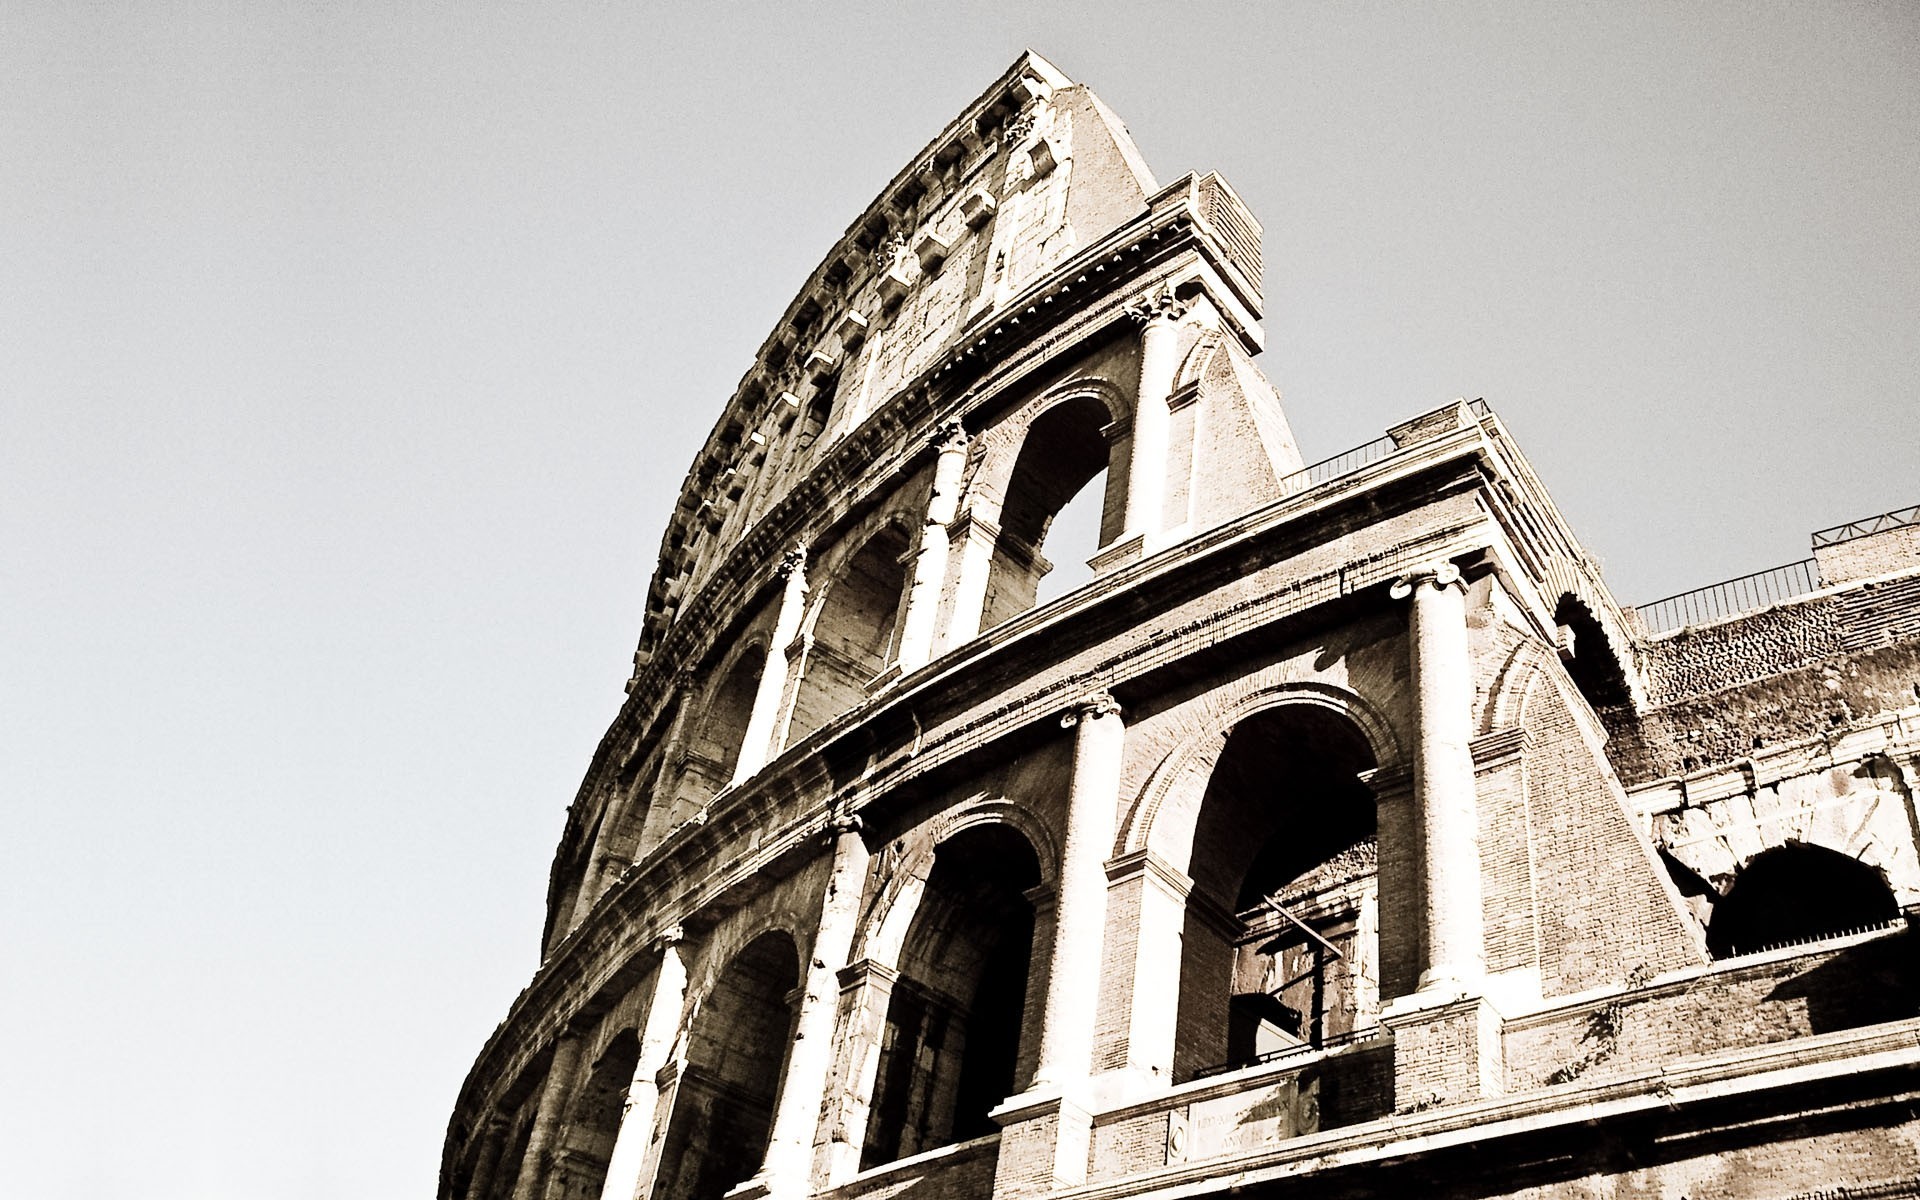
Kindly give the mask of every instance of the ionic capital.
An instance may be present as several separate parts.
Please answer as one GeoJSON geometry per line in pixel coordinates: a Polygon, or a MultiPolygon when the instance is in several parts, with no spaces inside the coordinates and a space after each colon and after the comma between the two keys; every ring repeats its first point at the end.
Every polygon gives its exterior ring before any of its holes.
{"type": "Polygon", "coordinates": [[[1423,585],[1430,585],[1439,591],[1458,586],[1464,589],[1463,577],[1458,567],[1449,561],[1414,571],[1399,577],[1391,584],[1390,595],[1395,599],[1405,599],[1412,595],[1417,588],[1423,585]]]}
{"type": "Polygon", "coordinates": [[[1159,289],[1129,304],[1126,309],[1127,314],[1144,327],[1158,322],[1171,324],[1183,318],[1191,307],[1191,303],[1177,297],[1171,284],[1163,284],[1159,289]]]}
{"type": "Polygon", "coordinates": [[[1121,712],[1121,707],[1109,692],[1101,690],[1073,703],[1061,717],[1061,728],[1073,728],[1084,722],[1110,716],[1118,716],[1121,712]]]}

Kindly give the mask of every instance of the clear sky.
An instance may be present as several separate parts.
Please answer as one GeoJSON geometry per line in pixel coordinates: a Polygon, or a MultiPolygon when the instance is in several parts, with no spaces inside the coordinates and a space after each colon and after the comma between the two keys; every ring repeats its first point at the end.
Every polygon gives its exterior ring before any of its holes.
{"type": "Polygon", "coordinates": [[[1196,4],[73,4],[10,0],[0,4],[0,908],[0,1143],[8,1195],[26,1198],[393,1198],[431,1195],[445,1123],[467,1065],[534,967],[548,857],[592,748],[619,705],[656,545],[685,467],[772,323],[831,243],[897,169],[1029,45],[1100,91],[1162,177],[1217,167],[1265,222],[1270,373],[1309,459],[1332,454],[1453,396],[1485,396],[1503,416],[1627,603],[1803,557],[1809,530],[1920,501],[1920,4],[1196,4]]]}

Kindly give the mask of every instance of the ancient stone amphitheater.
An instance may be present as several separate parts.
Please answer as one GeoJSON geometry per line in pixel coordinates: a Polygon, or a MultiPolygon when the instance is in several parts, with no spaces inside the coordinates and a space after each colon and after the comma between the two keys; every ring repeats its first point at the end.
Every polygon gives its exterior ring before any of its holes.
{"type": "Polygon", "coordinates": [[[471,1069],[447,1132],[440,1191],[445,1200],[1203,1196],[1913,1197],[1920,1194],[1920,985],[1906,909],[1920,899],[1913,793],[1920,757],[1920,512],[1895,513],[1816,535],[1814,558],[1632,610],[1618,605],[1497,416],[1479,403],[1444,404],[1334,459],[1303,463],[1274,389],[1260,374],[1261,226],[1217,174],[1157,183],[1114,115],[1085,88],[1028,54],[947,127],[850,226],[787,309],[691,467],[661,550],[627,700],[587,770],[553,863],[542,965],[471,1069]]]}

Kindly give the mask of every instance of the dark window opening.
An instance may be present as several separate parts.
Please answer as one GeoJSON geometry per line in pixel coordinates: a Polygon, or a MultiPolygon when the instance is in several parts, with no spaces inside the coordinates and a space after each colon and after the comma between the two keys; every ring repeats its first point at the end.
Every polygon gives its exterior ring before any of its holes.
{"type": "Polygon", "coordinates": [[[574,1099],[568,1113],[545,1194],[560,1200],[597,1200],[603,1188],[632,1078],[639,1058],[639,1042],[634,1032],[628,1029],[616,1036],[590,1070],[588,1079],[574,1099]]]}
{"type": "Polygon", "coordinates": [[[1882,927],[1899,917],[1899,906],[1881,871],[1846,855],[1815,845],[1790,842],[1760,853],[1736,874],[1727,892],[1714,904],[1707,932],[1708,950],[1716,959],[1882,927]]]}
{"type": "Polygon", "coordinates": [[[1597,712],[1631,704],[1631,694],[1625,673],[1602,627],[1586,604],[1571,595],[1561,597],[1554,614],[1554,620],[1564,631],[1562,636],[1572,643],[1562,647],[1562,661],[1580,693],[1597,712]]]}
{"type": "Polygon", "coordinates": [[[882,674],[894,655],[897,626],[906,588],[908,540],[906,533],[891,525],[871,538],[829,585],[817,617],[786,740],[789,745],[865,700],[873,679],[882,674]]]}
{"type": "Polygon", "coordinates": [[[652,1194],[662,1200],[716,1200],[759,1170],[766,1148],[790,1035],[788,997],[798,986],[798,954],[789,936],[778,932],[762,935],[731,962],[699,1010],[690,1029],[685,1062],[675,1086],[671,1115],[652,1194]]]}
{"type": "Polygon", "coordinates": [[[905,942],[888,1011],[872,1105],[861,1155],[862,1169],[994,1132],[990,1111],[1016,1090],[1033,932],[1033,908],[1024,894],[1039,881],[1038,863],[1024,839],[1005,826],[984,826],[962,832],[940,847],[905,942]]]}
{"type": "MultiPolygon", "coordinates": [[[[1055,567],[1041,552],[1043,544],[1056,556],[1081,560],[1089,557],[1112,536],[1115,518],[1107,513],[1107,486],[1096,492],[1089,485],[1108,469],[1110,449],[1103,430],[1111,418],[1104,404],[1092,396],[1083,396],[1064,402],[1042,413],[1029,427],[1011,474],[1001,511],[1000,532],[995,545],[981,627],[990,628],[1034,606],[1041,598],[1041,583],[1055,567]],[[1058,515],[1085,492],[1089,508],[1098,497],[1100,515],[1092,520],[1076,506],[1062,538],[1048,537],[1058,515]]],[[[1063,583],[1088,577],[1076,567],[1064,573],[1063,583]]]]}
{"type": "Polygon", "coordinates": [[[1195,826],[1190,872],[1194,880],[1184,935],[1174,1079],[1250,1064],[1289,1050],[1336,1043],[1376,1026],[1379,1005],[1376,807],[1358,773],[1375,765],[1365,739],[1345,717],[1317,706],[1289,705],[1254,715],[1234,728],[1209,781],[1195,826]]]}
{"type": "Polygon", "coordinates": [[[747,729],[766,658],[764,650],[756,645],[741,654],[712,694],[685,751],[681,791],[683,806],[699,807],[730,784],[747,729]]]}

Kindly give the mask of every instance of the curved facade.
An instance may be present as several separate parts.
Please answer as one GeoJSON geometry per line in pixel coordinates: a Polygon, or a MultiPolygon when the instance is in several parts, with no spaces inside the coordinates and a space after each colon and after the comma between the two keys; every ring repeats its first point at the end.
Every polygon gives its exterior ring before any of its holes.
{"type": "Polygon", "coordinates": [[[1303,464],[1274,389],[1260,374],[1260,224],[1217,174],[1157,183],[1115,117],[1085,88],[1028,54],[933,141],[846,232],[789,307],[693,463],[661,549],[627,700],[590,765],[553,862],[542,965],[468,1075],[449,1129],[440,1187],[446,1200],[1198,1194],[1230,1188],[1288,1194],[1797,1195],[1844,1183],[1895,1196],[1920,1170],[1913,1111],[1920,1010],[1902,913],[1920,894],[1911,787],[1920,735],[1920,579],[1901,524],[1855,537],[1800,593],[1670,630],[1616,603],[1498,419],[1481,404],[1447,404],[1333,460],[1303,464]]]}

